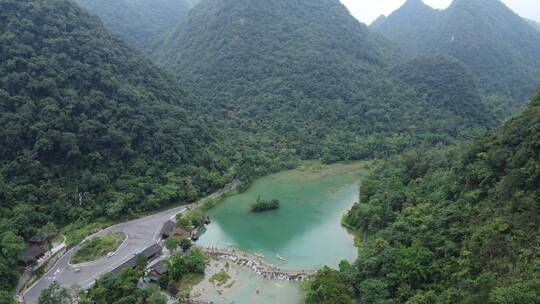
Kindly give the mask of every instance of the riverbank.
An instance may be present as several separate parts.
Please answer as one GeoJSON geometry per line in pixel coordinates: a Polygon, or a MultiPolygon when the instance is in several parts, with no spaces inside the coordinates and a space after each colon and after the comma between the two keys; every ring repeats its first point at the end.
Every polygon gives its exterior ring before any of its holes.
{"type": "Polygon", "coordinates": [[[315,274],[316,270],[303,270],[283,269],[275,266],[264,261],[262,256],[238,251],[234,249],[210,248],[201,248],[205,254],[215,259],[229,261],[237,265],[241,266],[254,272],[265,279],[289,281],[302,281],[315,274]]]}
{"type": "Polygon", "coordinates": [[[91,223],[73,223],[68,225],[62,229],[62,234],[66,236],[66,245],[70,248],[80,243],[85,239],[94,234],[115,225],[164,212],[173,209],[185,206],[191,208],[203,208],[201,209],[211,208],[208,204],[214,201],[219,201],[226,197],[230,194],[234,194],[240,185],[240,181],[238,179],[234,179],[231,183],[227,184],[225,187],[190,204],[175,204],[161,208],[148,212],[144,212],[133,215],[127,215],[124,217],[112,220],[111,219],[103,218],[97,219],[91,223]]]}
{"type": "Polygon", "coordinates": [[[325,165],[314,162],[309,163],[297,169],[282,172],[257,179],[245,192],[228,197],[207,211],[212,221],[197,243],[203,246],[219,248],[229,248],[233,247],[237,250],[253,254],[257,253],[266,256],[265,261],[278,267],[292,269],[316,269],[325,265],[336,267],[342,259],[352,261],[357,257],[354,236],[341,226],[342,216],[358,201],[360,182],[369,171],[369,162],[359,162],[325,165]],[[250,205],[258,196],[275,198],[280,200],[280,208],[268,213],[250,213],[250,205]]]}

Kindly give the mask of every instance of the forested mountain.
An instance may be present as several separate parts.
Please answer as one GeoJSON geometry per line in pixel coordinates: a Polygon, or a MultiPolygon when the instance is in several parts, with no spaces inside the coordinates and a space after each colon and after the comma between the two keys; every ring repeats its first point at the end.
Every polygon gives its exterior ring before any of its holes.
{"type": "Polygon", "coordinates": [[[407,51],[414,52],[418,52],[419,48],[419,40],[427,39],[433,35],[433,25],[437,23],[440,16],[440,12],[423,3],[423,0],[407,0],[404,5],[387,17],[371,24],[370,27],[382,33],[392,40],[398,42],[400,46],[407,51]]]}
{"type": "Polygon", "coordinates": [[[472,69],[485,93],[512,97],[517,105],[523,105],[540,80],[540,33],[536,31],[521,18],[498,0],[454,0],[450,7],[443,11],[437,11],[424,4],[419,0],[408,0],[402,7],[386,18],[384,22],[373,25],[374,28],[407,49],[416,53],[440,53],[452,56],[463,62],[472,69]]]}
{"type": "Polygon", "coordinates": [[[23,240],[42,232],[41,228],[80,222],[84,223],[101,216],[113,218],[155,209],[173,202],[191,201],[200,195],[222,186],[233,177],[224,144],[216,145],[217,128],[197,110],[200,103],[178,88],[172,79],[104,28],[98,18],[91,16],[69,0],[1,0],[0,8],[0,145],[0,291],[10,290],[16,277],[16,264],[23,240]]]}
{"type": "Polygon", "coordinates": [[[505,304],[510,303],[531,304],[540,302],[540,156],[539,152],[540,132],[540,91],[526,110],[501,128],[465,147],[444,147],[413,150],[380,165],[362,186],[360,202],[347,215],[345,222],[358,229],[369,231],[368,243],[360,247],[359,259],[352,266],[342,264],[341,279],[351,285],[365,304],[378,303],[471,303],[505,304]]]}
{"type": "MultiPolygon", "coordinates": [[[[464,64],[452,57],[441,55],[426,55],[414,59],[404,64],[399,65],[393,68],[393,72],[396,77],[402,80],[415,89],[418,94],[426,97],[430,105],[434,109],[439,109],[447,112],[457,119],[463,119],[460,121],[451,121],[457,129],[459,125],[481,125],[494,120],[492,109],[482,101],[482,97],[479,93],[472,73],[464,64]]],[[[452,128],[449,124],[448,128],[452,128]]]]}
{"type": "MultiPolygon", "coordinates": [[[[76,229],[100,219],[117,220],[183,202],[191,202],[239,177],[244,181],[296,165],[299,159],[317,159],[327,162],[389,156],[420,145],[447,144],[485,132],[501,119],[477,89],[478,68],[466,59],[478,59],[477,54],[459,60],[443,55],[410,56],[388,39],[355,20],[338,0],[202,0],[186,14],[193,2],[166,0],[77,0],[97,17],[70,0],[0,0],[0,302],[9,297],[19,274],[15,266],[28,238],[70,225],[76,229]],[[132,46],[153,54],[168,72],[164,72],[132,46]]],[[[529,183],[536,183],[535,163],[508,178],[497,171],[518,166],[533,157],[537,102],[527,112],[499,132],[480,143],[459,168],[470,174],[453,173],[456,162],[447,151],[408,152],[419,160],[405,164],[398,157],[395,167],[381,166],[365,187],[361,205],[351,212],[347,222],[354,227],[364,227],[362,207],[371,210],[377,225],[368,225],[382,237],[391,232],[394,239],[387,238],[387,248],[408,248],[398,229],[390,230],[395,220],[409,215],[402,206],[415,207],[416,199],[433,199],[432,207],[437,209],[436,198],[473,200],[479,207],[499,202],[494,195],[508,183],[522,192],[511,196],[518,203],[536,203],[529,183]],[[401,191],[390,199],[391,209],[381,209],[369,198],[394,189],[401,191]],[[509,136],[526,139],[525,150],[509,136]],[[435,192],[430,187],[451,187],[452,192],[435,192]],[[529,119],[526,132],[517,127],[529,119]],[[386,169],[394,179],[388,182],[386,169]],[[379,181],[388,188],[376,188],[379,181]]],[[[506,46],[506,36],[486,35],[504,40],[497,58],[513,64],[495,66],[491,72],[518,92],[528,85],[517,81],[534,80],[536,40],[529,25],[520,39],[512,40],[520,52],[506,46]],[[519,80],[511,68],[522,68],[519,80]],[[530,65],[520,66],[526,58],[530,65]]],[[[347,284],[360,290],[372,281],[385,298],[411,298],[424,289],[443,295],[425,276],[425,268],[413,278],[390,275],[391,283],[363,271],[364,259],[349,269],[347,284]]],[[[485,226],[487,235],[490,222],[472,204],[458,207],[473,228],[485,226]]],[[[436,258],[442,249],[452,259],[464,245],[456,243],[423,244],[436,258]]],[[[493,270],[487,277],[495,285],[504,263],[484,265],[468,256],[472,271],[493,270]]],[[[467,4],[481,10],[488,7],[482,0],[468,0],[470,4],[458,1],[443,14],[458,14],[467,4]]],[[[476,247],[466,247],[469,252],[497,258],[498,243],[488,254],[476,247]]],[[[508,221],[496,232],[513,232],[513,217],[494,214],[508,221]]],[[[508,210],[522,217],[528,209],[518,204],[508,210]]],[[[380,247],[367,247],[366,256],[377,258],[372,251],[380,247]]],[[[473,230],[465,230],[458,236],[475,237],[473,230]]],[[[420,1],[409,1],[410,8],[421,7],[420,1]]],[[[531,257],[525,250],[514,258],[531,257]]],[[[436,274],[442,277],[447,271],[439,267],[436,274]]],[[[408,263],[399,275],[408,276],[408,263]]],[[[515,17],[504,15],[503,23],[515,17]]],[[[443,236],[453,237],[454,229],[443,236]]]]}
{"type": "Polygon", "coordinates": [[[377,19],[372,22],[369,26],[373,28],[377,28],[377,27],[385,22],[387,17],[383,15],[380,15],[377,19]]]}
{"type": "Polygon", "coordinates": [[[537,22],[533,20],[527,19],[525,19],[528,23],[536,29],[540,31],[540,23],[537,22]]]}
{"type": "MultiPolygon", "coordinates": [[[[447,135],[455,136],[465,129],[490,125],[490,121],[465,111],[455,114],[433,101],[437,96],[427,97],[391,73],[389,68],[401,60],[400,50],[387,40],[355,20],[338,0],[265,1],[261,0],[203,0],[191,10],[187,20],[160,50],[160,62],[171,70],[194,92],[208,100],[212,106],[209,111],[233,121],[241,128],[262,137],[284,142],[299,153],[302,158],[322,158],[327,161],[370,157],[374,155],[391,153],[422,140],[447,140],[447,135]]],[[[476,99],[464,101],[471,96],[464,92],[475,86],[459,87],[448,85],[448,90],[457,89],[455,104],[480,102],[476,99]]],[[[444,75],[446,66],[438,71],[444,75]]]]}
{"type": "Polygon", "coordinates": [[[79,4],[100,17],[106,27],[112,31],[118,34],[130,45],[149,53],[155,49],[169,33],[175,30],[180,21],[186,17],[189,10],[195,4],[196,0],[86,0],[75,0],[79,4]]]}

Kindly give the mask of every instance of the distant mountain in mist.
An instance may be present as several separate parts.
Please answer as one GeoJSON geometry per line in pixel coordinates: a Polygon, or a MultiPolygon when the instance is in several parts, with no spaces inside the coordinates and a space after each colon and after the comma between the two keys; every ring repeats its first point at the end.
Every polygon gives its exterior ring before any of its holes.
{"type": "Polygon", "coordinates": [[[540,82],[540,33],[532,28],[529,24],[498,0],[456,0],[445,10],[436,10],[426,5],[420,0],[408,0],[404,5],[382,21],[372,25],[372,27],[397,43],[405,49],[416,54],[432,54],[439,53],[452,56],[463,62],[473,70],[481,87],[486,94],[497,94],[513,98],[516,104],[521,105],[525,103],[540,82]]]}
{"type": "Polygon", "coordinates": [[[196,4],[197,0],[92,0],[75,0],[79,4],[100,17],[106,27],[119,35],[132,46],[147,52],[153,51],[167,34],[174,30],[181,20],[185,18],[189,10],[192,6],[196,4]]]}
{"type": "Polygon", "coordinates": [[[528,23],[536,29],[540,31],[540,23],[536,21],[529,19],[525,19],[528,23]]]}

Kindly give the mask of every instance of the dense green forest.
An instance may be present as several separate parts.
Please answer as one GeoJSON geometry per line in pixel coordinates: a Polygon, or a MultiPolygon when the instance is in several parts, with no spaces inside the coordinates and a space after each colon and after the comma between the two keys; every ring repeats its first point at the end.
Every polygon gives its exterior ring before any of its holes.
{"type": "Polygon", "coordinates": [[[188,12],[196,1],[194,0],[155,0],[151,1],[143,0],[74,0],[91,12],[99,16],[107,28],[121,36],[129,45],[149,53],[155,50],[166,36],[175,29],[182,20],[186,17],[188,12]]]}
{"type": "MultiPolygon", "coordinates": [[[[427,55],[420,56],[410,61],[393,68],[393,73],[400,79],[412,87],[419,94],[425,97],[432,108],[447,112],[455,119],[446,122],[450,124],[445,128],[446,130],[461,125],[483,125],[504,119],[505,108],[499,111],[494,111],[493,106],[482,99],[471,71],[461,62],[452,57],[443,55],[427,55]],[[495,115],[499,116],[495,120],[495,115]]],[[[459,133],[458,129],[455,129],[454,134],[459,133]]],[[[441,124],[446,121],[440,120],[441,124]]]]}
{"type": "Polygon", "coordinates": [[[540,33],[536,31],[521,17],[516,14],[498,0],[454,0],[450,7],[445,10],[436,10],[426,5],[420,0],[408,0],[402,7],[383,20],[373,24],[372,28],[382,33],[413,54],[421,53],[450,55],[465,63],[474,73],[485,95],[496,95],[511,98],[505,102],[514,104],[514,112],[530,100],[530,94],[540,82],[540,33]]]}
{"type": "MultiPolygon", "coordinates": [[[[199,4],[186,0],[75,0],[0,0],[0,303],[10,303],[20,271],[16,265],[32,235],[50,236],[68,225],[74,230],[99,220],[118,221],[181,203],[190,203],[240,178],[244,187],[256,177],[296,166],[300,160],[321,160],[326,163],[373,158],[381,160],[370,178],[363,184],[361,200],[345,218],[345,224],[369,234],[369,241],[354,264],[342,263],[339,271],[325,268],[312,281],[307,303],[345,303],[359,294],[364,303],[538,303],[539,277],[538,191],[539,187],[538,139],[540,97],[503,128],[478,139],[523,105],[522,101],[540,81],[540,34],[496,0],[457,0],[443,13],[428,9],[418,0],[409,0],[400,11],[373,24],[379,28],[412,20],[418,21],[399,28],[409,45],[394,42],[355,20],[338,0],[200,0],[199,4]],[[428,50],[418,49],[425,37],[434,47],[428,50]],[[417,32],[422,25],[437,32],[424,32],[417,32]]],[[[43,303],[63,303],[81,297],[81,303],[166,303],[157,289],[137,289],[137,281],[144,269],[143,262],[134,269],[101,278],[87,293],[54,285],[43,294],[43,303]]],[[[173,260],[179,267],[163,287],[172,287],[185,272],[201,272],[201,255],[188,262],[178,254],[173,260]]],[[[184,227],[203,222],[203,214],[193,213],[178,220],[184,227]]]]}
{"type": "Polygon", "coordinates": [[[369,25],[370,27],[382,33],[387,37],[399,43],[401,48],[413,54],[418,51],[420,43],[424,39],[428,40],[431,35],[433,30],[433,25],[437,23],[439,19],[440,12],[425,4],[420,0],[408,0],[397,10],[387,17],[381,16],[369,25]]]}
{"type": "Polygon", "coordinates": [[[237,175],[232,163],[235,153],[224,139],[217,144],[220,135],[212,121],[198,110],[200,102],[181,90],[173,80],[103,27],[100,21],[67,0],[35,1],[3,0],[0,4],[0,110],[0,232],[0,291],[9,290],[15,285],[17,275],[16,262],[25,247],[22,241],[42,232],[45,225],[60,227],[73,223],[86,224],[99,217],[117,218],[152,210],[174,203],[192,201],[204,194],[221,187],[237,175]]]}
{"type": "Polygon", "coordinates": [[[540,188],[540,157],[538,144],[540,140],[540,92],[525,111],[496,131],[465,146],[420,148],[405,153],[380,164],[362,185],[360,202],[346,216],[345,223],[360,230],[368,230],[369,241],[361,246],[358,260],[352,265],[342,263],[340,275],[328,279],[327,285],[347,283],[365,304],[378,303],[480,303],[506,304],[510,303],[531,304],[540,302],[540,219],[538,215],[540,188]]]}
{"type": "Polygon", "coordinates": [[[136,210],[151,210],[178,200],[192,200],[205,193],[222,186],[233,177],[231,166],[223,147],[216,144],[218,133],[212,129],[212,121],[198,112],[198,102],[178,88],[170,78],[103,28],[97,19],[90,16],[69,1],[57,0],[53,1],[33,1],[28,4],[18,1],[2,1],[1,24],[3,29],[1,54],[4,59],[1,63],[1,123],[3,132],[1,142],[2,201],[6,218],[14,218],[24,214],[27,219],[12,225],[27,238],[51,218],[66,223],[106,215],[113,216],[136,210]]]}
{"type": "MultiPolygon", "coordinates": [[[[403,59],[398,50],[393,44],[355,20],[337,0],[289,1],[236,0],[232,1],[204,0],[191,10],[187,20],[160,50],[160,62],[175,73],[190,90],[212,105],[207,111],[226,118],[229,124],[263,138],[284,142],[304,159],[322,159],[328,162],[351,159],[359,159],[390,154],[420,142],[445,142],[465,133],[471,134],[493,124],[487,108],[480,117],[473,117],[481,111],[452,112],[448,107],[442,106],[446,97],[437,95],[442,91],[433,91],[434,95],[428,97],[392,74],[390,67],[403,59]]],[[[451,94],[460,97],[452,102],[465,107],[474,104],[479,110],[485,107],[476,97],[475,86],[468,84],[464,87],[458,76],[450,81],[458,80],[447,87],[451,94]]],[[[443,64],[439,76],[445,74],[446,68],[455,69],[451,65],[443,64]]],[[[456,69],[455,72],[463,71],[466,78],[470,74],[463,69],[456,69]]]]}

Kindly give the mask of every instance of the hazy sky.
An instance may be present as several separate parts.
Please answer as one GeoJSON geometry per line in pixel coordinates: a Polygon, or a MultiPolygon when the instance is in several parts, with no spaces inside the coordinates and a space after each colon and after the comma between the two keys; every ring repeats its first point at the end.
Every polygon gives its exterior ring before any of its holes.
{"type": "MultiPolygon", "coordinates": [[[[340,0],[351,12],[354,16],[362,22],[368,24],[382,14],[387,16],[396,9],[400,7],[406,0],[340,0]]],[[[540,0],[502,0],[505,4],[521,16],[538,21],[540,21],[540,0]]],[[[447,8],[453,0],[424,0],[425,3],[435,8],[447,8]]]]}

